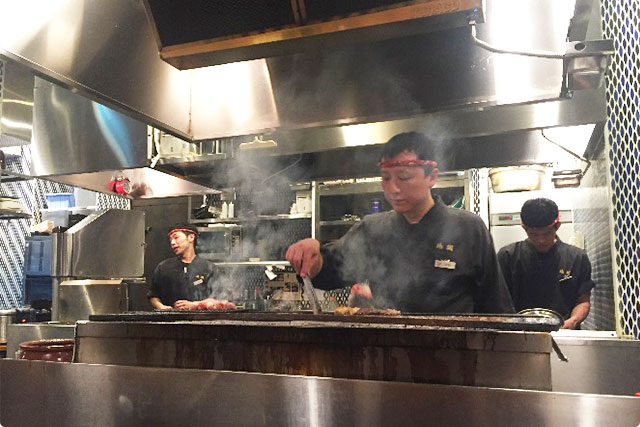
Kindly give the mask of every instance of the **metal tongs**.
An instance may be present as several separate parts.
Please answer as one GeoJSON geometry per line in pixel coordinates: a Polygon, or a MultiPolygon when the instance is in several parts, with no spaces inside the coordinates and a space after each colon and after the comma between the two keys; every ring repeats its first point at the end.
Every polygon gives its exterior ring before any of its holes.
{"type": "Polygon", "coordinates": [[[319,301],[316,294],[312,283],[309,277],[303,277],[304,291],[308,298],[310,303],[311,308],[314,314],[319,314],[322,312],[319,301]]]}

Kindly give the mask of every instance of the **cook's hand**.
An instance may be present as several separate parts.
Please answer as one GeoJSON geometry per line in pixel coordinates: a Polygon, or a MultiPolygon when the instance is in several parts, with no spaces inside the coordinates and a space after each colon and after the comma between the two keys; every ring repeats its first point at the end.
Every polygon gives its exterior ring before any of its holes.
{"type": "Polygon", "coordinates": [[[579,322],[578,321],[571,318],[568,318],[564,323],[562,327],[562,329],[576,329],[578,325],[579,322]]]}
{"type": "Polygon", "coordinates": [[[192,310],[196,308],[196,303],[186,300],[179,300],[174,303],[174,307],[178,309],[185,309],[192,310]]]}
{"type": "Polygon", "coordinates": [[[367,284],[356,284],[354,285],[353,285],[350,292],[355,295],[360,296],[367,299],[371,299],[372,297],[372,293],[369,285],[367,284]]]}
{"type": "Polygon", "coordinates": [[[323,262],[320,252],[320,244],[316,239],[308,238],[299,241],[290,246],[286,253],[286,258],[295,269],[298,274],[302,277],[308,277],[312,278],[316,276],[322,268],[323,262]]]}
{"type": "Polygon", "coordinates": [[[350,295],[347,300],[347,306],[351,307],[372,308],[374,307],[373,303],[372,294],[371,290],[368,284],[364,283],[362,284],[356,284],[351,287],[350,295]]]}

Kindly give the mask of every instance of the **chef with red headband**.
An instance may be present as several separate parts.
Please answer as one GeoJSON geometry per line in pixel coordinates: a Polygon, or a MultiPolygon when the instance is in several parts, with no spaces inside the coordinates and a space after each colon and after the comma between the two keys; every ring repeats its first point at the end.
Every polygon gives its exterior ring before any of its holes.
{"type": "Polygon", "coordinates": [[[380,308],[394,308],[404,312],[425,313],[512,313],[513,308],[510,296],[499,269],[491,237],[480,217],[465,211],[448,207],[431,191],[438,178],[437,164],[434,160],[435,144],[421,133],[410,132],[396,135],[385,144],[379,163],[384,196],[394,210],[367,215],[340,239],[322,246],[314,239],[304,239],[290,246],[285,256],[300,275],[312,278],[315,288],[332,289],[368,282],[376,305],[380,308]]]}
{"type": "Polygon", "coordinates": [[[192,224],[180,223],[171,227],[168,234],[170,244],[175,256],[161,262],[156,268],[153,275],[150,289],[147,295],[152,306],[156,309],[164,310],[173,308],[186,309],[198,309],[197,304],[210,296],[214,268],[210,262],[197,256],[195,252],[195,243],[197,236],[197,229],[192,224]]]}
{"type": "Polygon", "coordinates": [[[519,311],[532,308],[540,308],[551,309],[562,315],[565,320],[563,329],[577,329],[589,313],[591,290],[595,285],[591,278],[591,264],[585,251],[577,247],[562,242],[557,235],[557,231],[561,225],[558,208],[554,201],[544,198],[527,200],[521,208],[522,225],[528,237],[526,240],[511,244],[498,251],[498,259],[514,302],[515,309],[519,311]]]}

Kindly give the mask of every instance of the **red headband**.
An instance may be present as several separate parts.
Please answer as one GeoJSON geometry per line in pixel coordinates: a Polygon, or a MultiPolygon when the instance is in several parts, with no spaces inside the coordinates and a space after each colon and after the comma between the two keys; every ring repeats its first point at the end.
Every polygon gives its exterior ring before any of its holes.
{"type": "Polygon", "coordinates": [[[437,162],[430,160],[423,160],[418,159],[414,160],[408,160],[392,161],[388,160],[378,162],[378,168],[386,168],[402,166],[430,166],[437,167],[437,162]]]}
{"type": "Polygon", "coordinates": [[[524,224],[524,222],[521,222],[521,225],[525,227],[532,228],[548,228],[553,226],[560,222],[560,213],[558,213],[557,217],[549,224],[545,226],[537,227],[529,227],[524,224]]]}
{"type": "Polygon", "coordinates": [[[169,237],[175,232],[181,232],[193,234],[197,234],[197,233],[190,229],[186,228],[176,228],[174,229],[173,229],[168,233],[169,237]]]}

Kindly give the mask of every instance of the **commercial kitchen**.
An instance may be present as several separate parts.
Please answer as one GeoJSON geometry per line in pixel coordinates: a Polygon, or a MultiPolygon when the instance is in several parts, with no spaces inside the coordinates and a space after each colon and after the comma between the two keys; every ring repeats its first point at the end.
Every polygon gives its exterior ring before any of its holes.
{"type": "Polygon", "coordinates": [[[0,1],[0,351],[0,424],[4,426],[289,425],[518,425],[640,426],[640,332],[639,195],[640,8],[625,0],[371,0],[349,1],[287,0],[256,1],[68,0],[0,1]],[[526,238],[519,211],[525,201],[544,196],[559,205],[559,239],[585,250],[592,265],[590,311],[579,330],[561,329],[563,318],[546,309],[525,313],[412,313],[343,316],[333,311],[350,303],[350,288],[322,291],[301,280],[285,256],[288,246],[309,236],[325,243],[337,240],[368,214],[392,210],[382,191],[378,162],[385,142],[403,132],[420,132],[437,142],[438,181],[431,191],[446,205],[478,215],[489,230],[495,250],[526,238]],[[211,262],[233,310],[154,310],[146,296],[155,267],[173,254],[166,232],[180,222],[197,226],[196,253],[211,262]]]}

